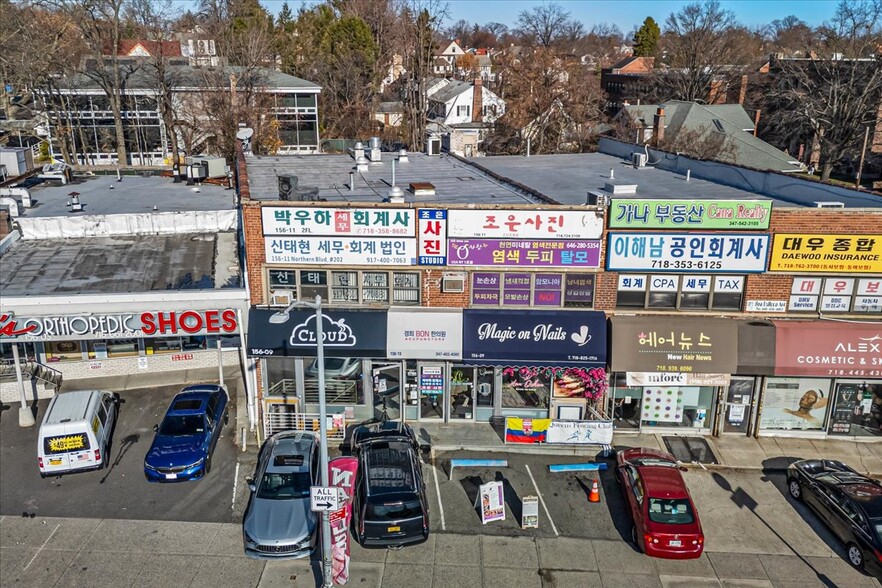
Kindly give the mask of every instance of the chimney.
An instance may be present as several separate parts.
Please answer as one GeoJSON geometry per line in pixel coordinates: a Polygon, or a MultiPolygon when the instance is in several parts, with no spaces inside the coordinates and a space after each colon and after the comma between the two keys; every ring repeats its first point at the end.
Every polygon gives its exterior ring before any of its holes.
{"type": "Polygon", "coordinates": [[[746,98],[746,94],[748,85],[748,77],[746,74],[741,76],[741,81],[739,91],[739,97],[738,104],[743,106],[746,98]]]}
{"type": "Polygon", "coordinates": [[[658,107],[656,115],[654,115],[652,143],[654,147],[658,148],[664,141],[665,117],[665,111],[663,107],[658,107]]]}
{"type": "Polygon", "coordinates": [[[474,79],[472,113],[472,122],[481,122],[483,118],[482,108],[483,102],[482,78],[478,77],[474,79]]]}
{"type": "Polygon", "coordinates": [[[755,109],[754,124],[754,128],[753,135],[757,137],[758,126],[760,119],[761,114],[761,110],[757,109],[756,111],[755,109]]]}

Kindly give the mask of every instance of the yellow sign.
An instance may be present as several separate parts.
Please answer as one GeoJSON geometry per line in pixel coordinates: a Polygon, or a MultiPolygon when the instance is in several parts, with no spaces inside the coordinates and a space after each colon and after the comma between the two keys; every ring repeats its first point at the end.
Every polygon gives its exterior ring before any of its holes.
{"type": "Polygon", "coordinates": [[[93,416],[92,427],[93,431],[97,436],[99,425],[99,420],[97,416],[95,416],[94,418],[93,416]]]}
{"type": "Polygon", "coordinates": [[[859,235],[775,234],[769,264],[769,271],[785,272],[866,273],[882,273],[882,235],[859,235]]]}
{"type": "Polygon", "coordinates": [[[84,434],[53,438],[48,441],[50,451],[55,452],[61,452],[75,450],[84,448],[84,434]]]}

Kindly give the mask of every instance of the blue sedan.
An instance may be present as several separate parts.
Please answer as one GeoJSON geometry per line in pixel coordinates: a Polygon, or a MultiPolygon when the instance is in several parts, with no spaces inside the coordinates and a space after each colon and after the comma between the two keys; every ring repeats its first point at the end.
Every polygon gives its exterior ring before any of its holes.
{"type": "Polygon", "coordinates": [[[227,407],[228,395],[223,387],[208,384],[189,386],[178,393],[172,401],[160,425],[154,426],[155,436],[144,462],[144,473],[149,482],[176,482],[198,479],[208,474],[211,468],[211,456],[221,434],[221,429],[228,421],[227,407]]]}

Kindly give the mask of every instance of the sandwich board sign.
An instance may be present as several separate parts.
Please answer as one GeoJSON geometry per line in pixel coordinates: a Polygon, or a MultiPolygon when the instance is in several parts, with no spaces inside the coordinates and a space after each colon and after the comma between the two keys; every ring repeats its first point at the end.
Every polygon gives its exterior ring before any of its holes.
{"type": "Polygon", "coordinates": [[[522,518],[521,525],[523,529],[532,528],[538,528],[538,497],[534,496],[524,496],[522,499],[522,518]]]}
{"type": "Polygon", "coordinates": [[[480,509],[483,524],[497,520],[505,520],[506,516],[503,495],[503,484],[499,481],[492,481],[485,484],[481,485],[475,502],[475,507],[480,509]]]}
{"type": "Polygon", "coordinates": [[[337,487],[331,487],[313,486],[310,489],[311,509],[313,512],[330,511],[335,511],[340,510],[339,499],[339,491],[337,487]]]}

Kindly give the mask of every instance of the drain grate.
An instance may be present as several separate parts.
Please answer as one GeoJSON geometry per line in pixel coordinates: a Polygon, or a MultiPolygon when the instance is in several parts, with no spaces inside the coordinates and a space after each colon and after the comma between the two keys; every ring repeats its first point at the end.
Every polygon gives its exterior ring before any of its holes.
{"type": "Polygon", "coordinates": [[[687,463],[697,462],[707,464],[717,464],[719,463],[705,439],[701,437],[666,436],[662,438],[669,452],[682,462],[687,463]]]}

